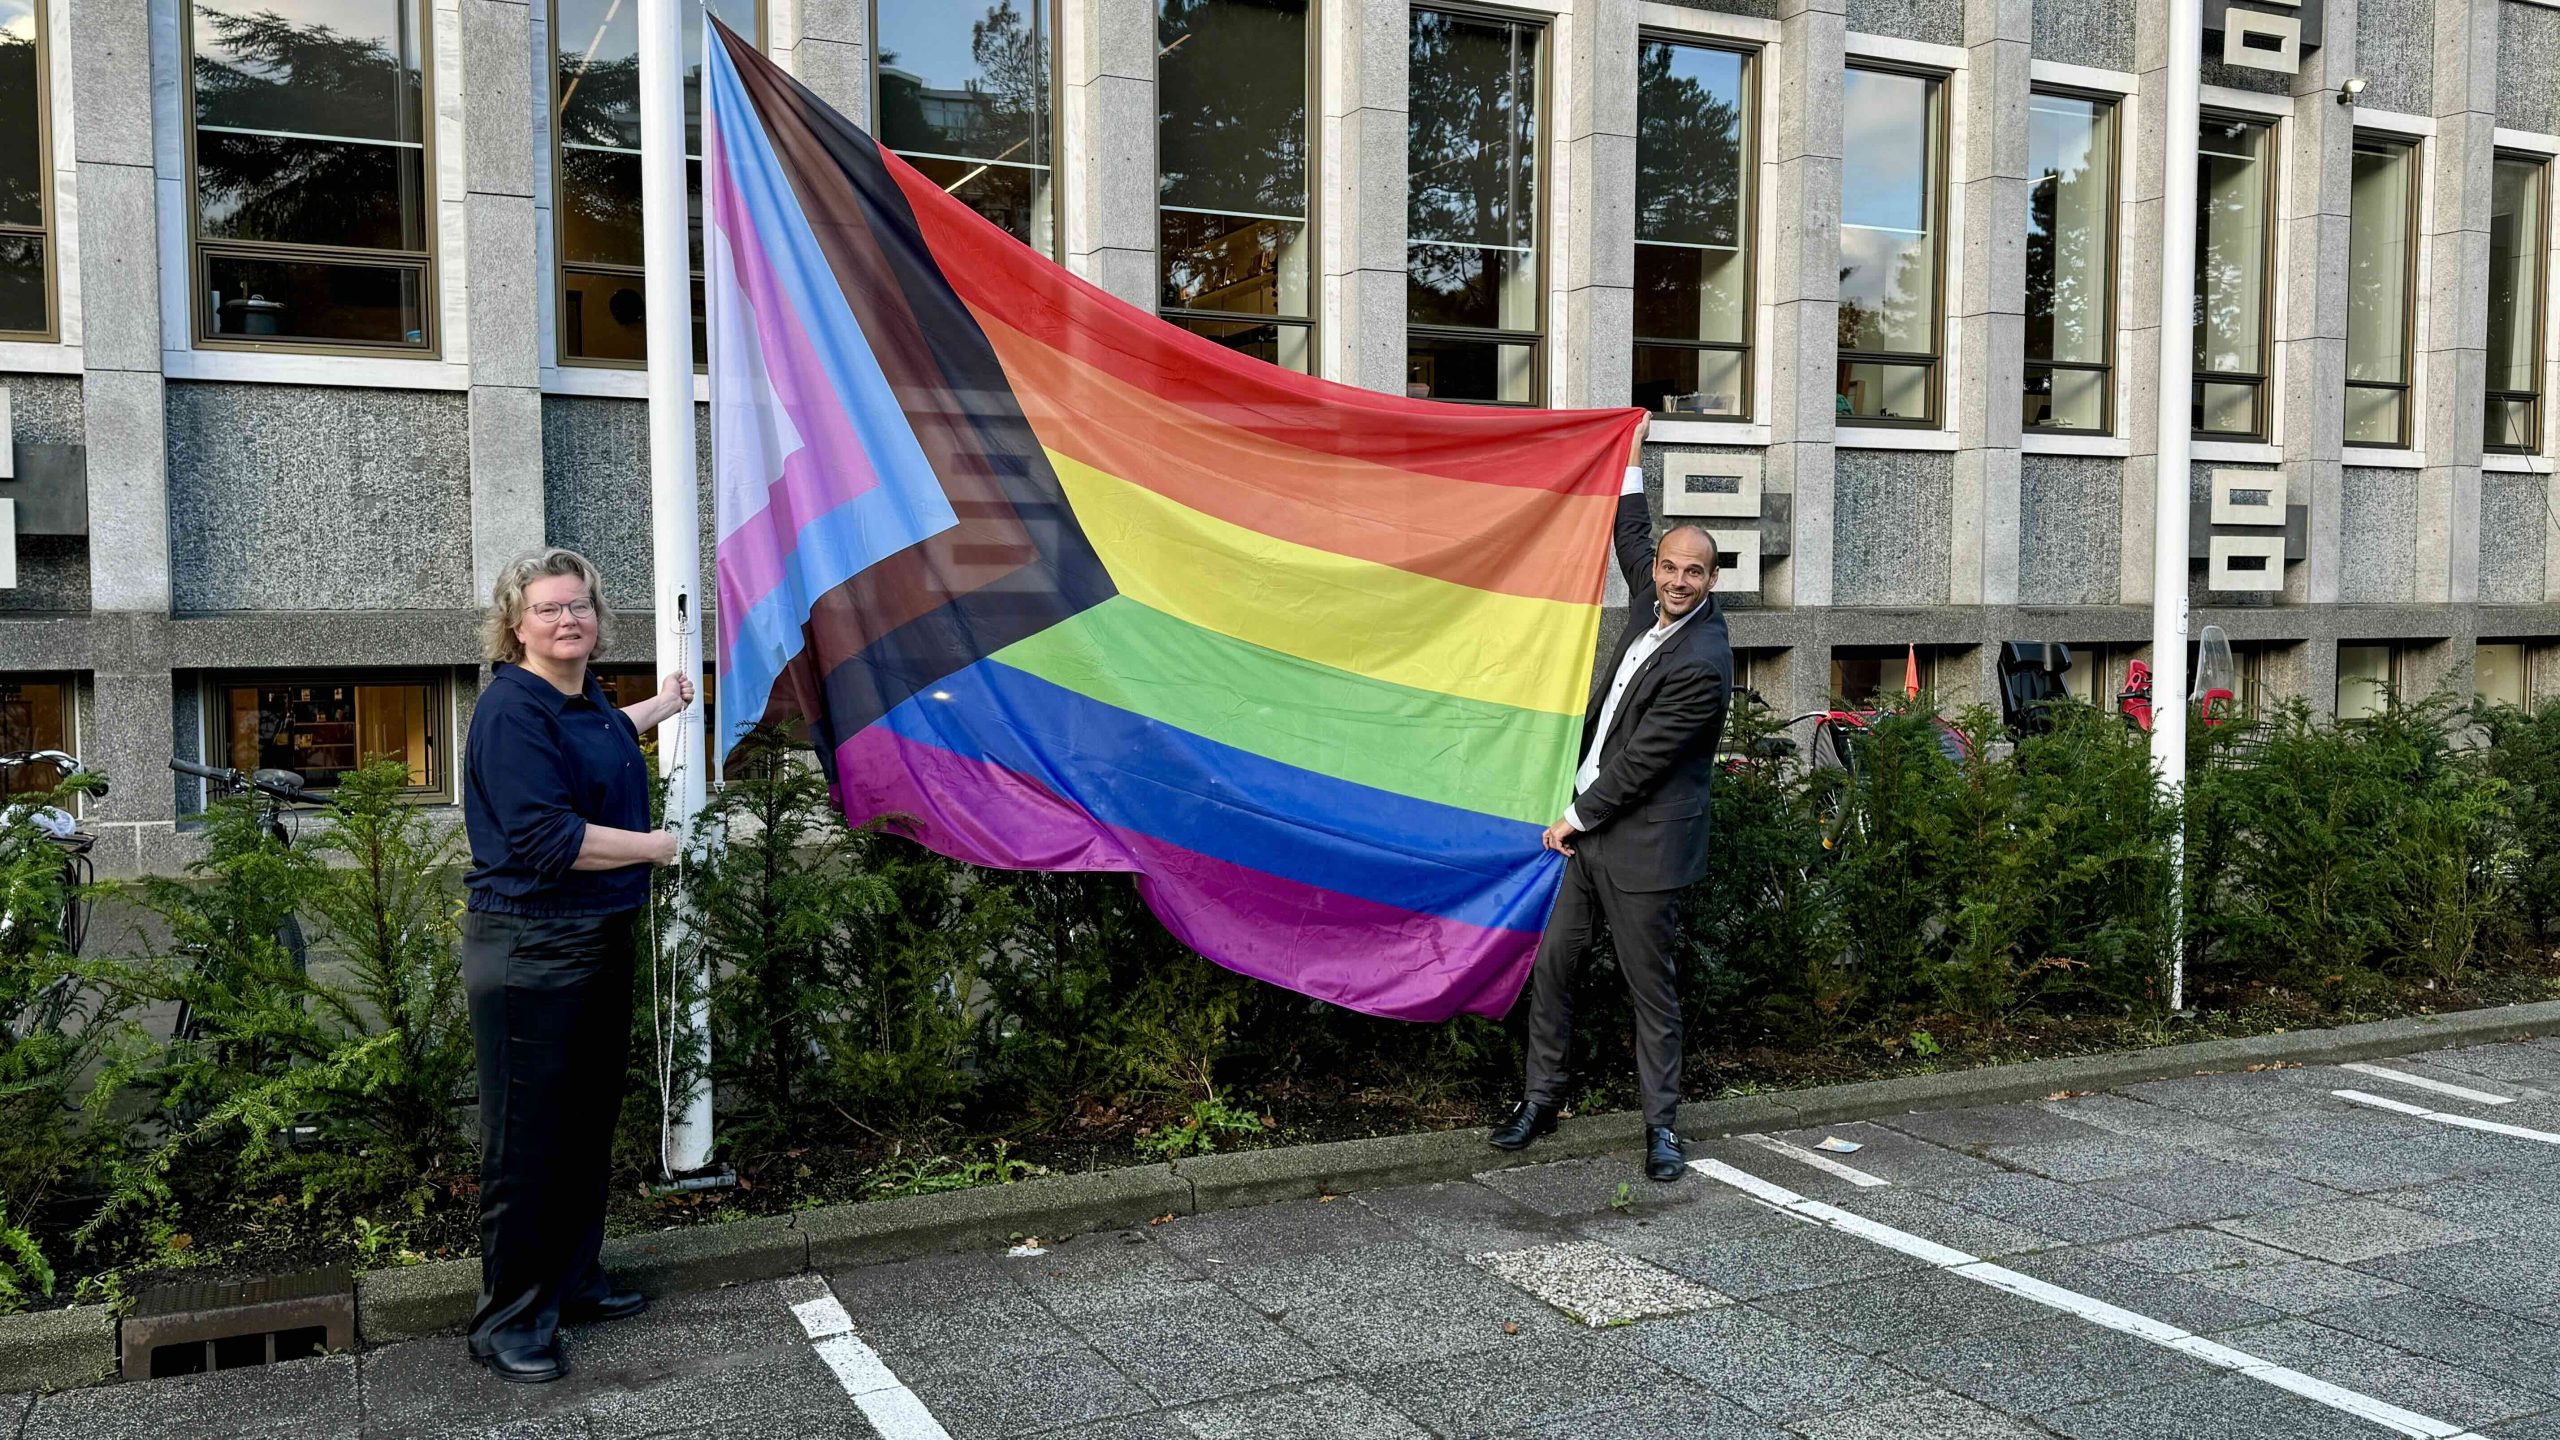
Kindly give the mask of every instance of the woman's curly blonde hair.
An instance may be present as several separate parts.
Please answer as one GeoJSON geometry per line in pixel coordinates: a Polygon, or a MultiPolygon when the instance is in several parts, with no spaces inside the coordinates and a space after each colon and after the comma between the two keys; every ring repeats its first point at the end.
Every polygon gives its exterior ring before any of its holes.
{"type": "Polygon", "coordinates": [[[593,621],[597,639],[594,653],[602,654],[611,637],[612,628],[609,608],[605,605],[602,577],[596,566],[580,554],[563,548],[552,548],[511,561],[498,575],[484,623],[484,652],[490,663],[522,664],[526,652],[516,633],[526,616],[528,587],[542,579],[566,576],[580,579],[597,610],[593,621]]]}

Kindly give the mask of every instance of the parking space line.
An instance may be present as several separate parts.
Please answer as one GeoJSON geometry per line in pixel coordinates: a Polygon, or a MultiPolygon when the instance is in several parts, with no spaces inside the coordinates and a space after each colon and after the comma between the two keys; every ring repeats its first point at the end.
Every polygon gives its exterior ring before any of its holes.
{"type": "Polygon", "coordinates": [[[2066,1314],[2168,1348],[2416,1440],[2483,1440],[2475,1433],[2198,1336],[2174,1324],[2137,1313],[1817,1201],[1717,1160],[1690,1161],[1690,1169],[1741,1191],[1778,1212],[1926,1260],[1944,1272],[2011,1293],[2066,1314]]]}
{"type": "Polygon", "coordinates": [[[837,1297],[830,1293],[791,1307],[814,1349],[883,1440],[952,1440],[945,1429],[868,1344],[854,1333],[850,1317],[837,1297]]]}
{"type": "Polygon", "coordinates": [[[2360,1091],[2340,1089],[2330,1092],[2334,1097],[2371,1108],[2376,1108],[2448,1125],[2553,1145],[2560,1145],[2560,1134],[2463,1115],[2432,1110],[2360,1091]]]}
{"type": "Polygon", "coordinates": [[[1804,1147],[1761,1133],[1745,1133],[1735,1138],[1843,1179],[1861,1188],[1889,1188],[1890,1182],[1804,1147]]]}
{"type": "Polygon", "coordinates": [[[2487,1105],[2505,1105],[2514,1103],[2514,1097],[2503,1096],[2411,1073],[2360,1062],[2349,1062],[2339,1065],[2340,1069],[2487,1105]]]}

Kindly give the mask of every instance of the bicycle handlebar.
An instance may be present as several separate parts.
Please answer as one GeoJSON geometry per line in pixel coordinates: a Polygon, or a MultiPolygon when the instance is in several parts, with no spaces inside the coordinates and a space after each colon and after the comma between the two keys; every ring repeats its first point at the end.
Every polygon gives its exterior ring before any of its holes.
{"type": "Polygon", "coordinates": [[[88,770],[78,757],[59,750],[42,749],[0,754],[0,770],[11,769],[34,763],[52,764],[63,781],[82,775],[90,775],[93,780],[88,793],[103,799],[109,791],[104,777],[88,770]]]}
{"type": "Polygon", "coordinates": [[[323,803],[323,799],[300,790],[267,783],[234,769],[211,767],[173,757],[168,762],[172,771],[222,785],[233,791],[252,790],[288,803],[317,805],[323,803]]]}

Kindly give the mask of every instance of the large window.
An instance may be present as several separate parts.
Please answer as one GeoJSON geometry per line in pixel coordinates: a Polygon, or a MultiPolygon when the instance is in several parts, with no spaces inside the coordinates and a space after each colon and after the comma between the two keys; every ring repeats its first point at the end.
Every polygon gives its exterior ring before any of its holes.
{"type": "Polygon", "coordinates": [[[1535,403],[1540,393],[1542,254],[1539,244],[1540,53],[1543,31],[1528,23],[1415,8],[1411,13],[1408,172],[1408,394],[1433,398],[1522,405],[1535,403]]]}
{"type": "Polygon", "coordinates": [[[1936,425],[1945,139],[1943,79],[1935,76],[1851,66],[1845,75],[1841,243],[1838,314],[1837,418],[1849,423],[1930,426],[1936,425]]]}
{"type": "Polygon", "coordinates": [[[2264,439],[2268,376],[2268,301],[2272,254],[2273,167],[2270,126],[2263,122],[2207,114],[2200,123],[2194,321],[2193,430],[2199,437],[2264,439]]]}
{"type": "Polygon", "coordinates": [[[1750,237],[1754,150],[1751,56],[1737,51],[1647,36],[1639,50],[1634,321],[1633,403],[1645,408],[1740,420],[1751,414],[1750,357],[1752,295],[1750,237]]]}
{"type": "Polygon", "coordinates": [[[1160,0],[1158,41],[1160,302],[1167,319],[1225,345],[1304,374],[1312,371],[1308,0],[1160,0]]]}
{"type": "Polygon", "coordinates": [[[2353,146],[2350,215],[2344,442],[2350,445],[2398,447],[2408,445],[2415,271],[2417,149],[2409,142],[2357,136],[2353,146]]]}
{"type": "Polygon", "coordinates": [[[201,344],[337,348],[419,352],[434,350],[431,176],[425,73],[427,0],[191,0],[188,24],[196,338],[201,344]]]}
{"type": "Polygon", "coordinates": [[[2033,429],[2102,434],[2111,429],[2111,368],[2114,217],[2116,207],[2114,102],[2074,95],[2037,93],[2030,96],[2024,390],[2023,424],[2033,429]]]}
{"type": "Polygon", "coordinates": [[[1054,13],[1048,0],[876,0],[874,12],[876,137],[914,167],[997,225],[1046,255],[1057,251],[1053,172],[1055,118],[1052,95],[1054,13]]]}
{"type": "Polygon", "coordinates": [[[49,222],[50,197],[43,19],[41,0],[0,0],[0,336],[22,339],[51,337],[54,332],[51,309],[49,222]]]}
{"type": "Polygon", "coordinates": [[[2521,709],[2530,707],[2535,699],[2533,650],[2523,643],[2483,641],[2476,644],[2473,674],[2475,697],[2482,702],[2521,709]]]}
{"type": "MultiPolygon", "coordinates": [[[[559,262],[558,321],[559,355],[562,362],[639,367],[646,363],[637,7],[633,0],[554,0],[551,30],[554,64],[555,226],[559,262]]],[[[700,198],[700,88],[703,0],[679,0],[679,23],[685,49],[684,80],[694,356],[698,368],[707,356],[700,198]]],[[[760,37],[758,0],[709,0],[710,13],[743,34],[760,37]]]]}
{"type": "Polygon", "coordinates": [[[2367,719],[2386,713],[2404,682],[2405,647],[2391,644],[2341,644],[2337,649],[2337,677],[2334,715],[2340,721],[2367,719]]]}
{"type": "Polygon", "coordinates": [[[2546,244],[2545,160],[2501,154],[2494,160],[2488,284],[2485,445],[2488,450],[2515,453],[2539,452],[2541,446],[2542,334],[2545,302],[2544,255],[2546,244]]]}
{"type": "Polygon", "coordinates": [[[286,676],[227,679],[214,685],[215,764],[244,771],[266,768],[293,771],[312,789],[332,789],[345,774],[374,759],[388,757],[403,762],[411,790],[441,793],[447,786],[445,687],[431,677],[286,676]]]}

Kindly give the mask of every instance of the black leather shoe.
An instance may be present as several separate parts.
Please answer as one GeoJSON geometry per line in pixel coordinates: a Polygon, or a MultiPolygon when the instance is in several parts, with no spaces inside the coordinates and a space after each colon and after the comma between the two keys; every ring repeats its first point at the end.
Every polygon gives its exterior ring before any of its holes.
{"type": "Polygon", "coordinates": [[[1515,1109],[1511,1116],[1491,1132],[1490,1141],[1494,1147],[1507,1151],[1520,1151],[1538,1137],[1552,1132],[1556,1127],[1560,1112],[1559,1107],[1532,1101],[1523,1101],[1515,1109]]]}
{"type": "Polygon", "coordinates": [[[1672,1182],[1679,1178],[1686,1167],[1684,1147],[1672,1128],[1664,1126],[1649,1128],[1646,1161],[1646,1173],[1650,1179],[1659,1182],[1672,1182]]]}
{"type": "Polygon", "coordinates": [[[592,1323],[630,1318],[646,1312],[649,1305],[648,1297],[638,1291],[610,1291],[587,1300],[563,1306],[562,1317],[563,1323],[592,1323]]]}
{"type": "Polygon", "coordinates": [[[567,1366],[557,1343],[551,1345],[503,1349],[487,1355],[475,1354],[474,1358],[502,1380],[522,1384],[544,1384],[562,1379],[567,1373],[567,1366]]]}

